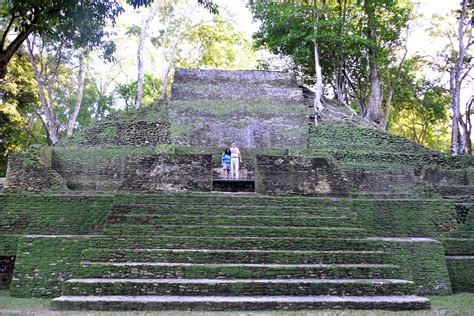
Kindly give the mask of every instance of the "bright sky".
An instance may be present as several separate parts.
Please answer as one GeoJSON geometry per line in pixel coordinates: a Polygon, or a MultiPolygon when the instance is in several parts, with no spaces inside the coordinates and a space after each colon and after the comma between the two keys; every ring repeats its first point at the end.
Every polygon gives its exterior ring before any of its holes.
{"type": "MultiPolygon", "coordinates": [[[[426,30],[429,24],[432,15],[436,14],[442,16],[448,15],[451,11],[459,6],[459,1],[455,0],[419,0],[420,4],[419,8],[419,12],[423,14],[423,18],[414,27],[409,37],[408,46],[410,54],[418,53],[424,55],[432,55],[446,44],[441,41],[433,41],[429,36],[426,30]]],[[[216,0],[215,2],[221,7],[221,11],[225,7],[235,25],[236,29],[244,33],[250,38],[253,33],[258,29],[258,24],[252,22],[252,16],[250,12],[246,7],[247,0],[216,0]]],[[[117,78],[120,81],[128,81],[135,80],[136,74],[136,52],[137,42],[127,38],[118,43],[119,60],[128,60],[125,67],[117,78]]],[[[148,48],[147,72],[151,72],[160,77],[162,65],[161,58],[156,52],[148,48]]],[[[118,25],[131,24],[139,25],[144,13],[138,14],[129,6],[126,13],[121,16],[118,25]]],[[[467,83],[462,93],[462,102],[465,103],[470,96],[474,94],[474,83],[467,83]]],[[[207,13],[201,10],[199,15],[206,15],[207,13]]],[[[189,0],[191,4],[197,0],[189,0]]]]}

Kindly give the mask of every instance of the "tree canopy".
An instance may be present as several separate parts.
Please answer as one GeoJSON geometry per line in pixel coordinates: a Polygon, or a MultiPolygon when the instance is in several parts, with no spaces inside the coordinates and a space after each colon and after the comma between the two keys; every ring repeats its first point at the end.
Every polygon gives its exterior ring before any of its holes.
{"type": "MultiPolygon", "coordinates": [[[[105,58],[111,58],[115,48],[115,44],[107,39],[111,32],[106,28],[109,23],[114,25],[118,16],[125,11],[120,0],[92,0],[80,1],[58,0],[12,0],[0,2],[0,25],[2,29],[0,48],[0,79],[5,79],[8,63],[21,46],[28,36],[34,32],[40,34],[44,37],[50,37],[61,41],[67,46],[76,48],[80,47],[88,49],[102,48],[105,58]]],[[[217,6],[210,0],[198,0],[198,3],[214,13],[218,12],[217,6]]],[[[150,5],[154,0],[127,0],[127,2],[135,7],[150,5]]]]}

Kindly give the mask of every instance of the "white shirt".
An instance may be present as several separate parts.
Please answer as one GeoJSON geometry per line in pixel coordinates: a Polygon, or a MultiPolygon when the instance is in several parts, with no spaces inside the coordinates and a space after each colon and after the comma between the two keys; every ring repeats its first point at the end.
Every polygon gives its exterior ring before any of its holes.
{"type": "Polygon", "coordinates": [[[237,147],[233,147],[235,148],[230,148],[231,154],[231,158],[239,158],[240,152],[239,148],[237,147]]]}

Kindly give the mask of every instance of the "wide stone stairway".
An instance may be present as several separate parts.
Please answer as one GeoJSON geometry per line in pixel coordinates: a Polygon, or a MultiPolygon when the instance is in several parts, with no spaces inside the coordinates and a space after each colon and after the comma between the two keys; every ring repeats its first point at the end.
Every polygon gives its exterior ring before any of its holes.
{"type": "Polygon", "coordinates": [[[53,299],[52,308],[68,310],[84,309],[105,310],[248,310],[283,309],[291,310],[332,308],[357,309],[379,309],[400,310],[429,308],[429,300],[415,295],[416,288],[412,281],[399,279],[399,268],[383,249],[381,241],[368,239],[353,210],[337,200],[306,198],[276,198],[222,194],[196,194],[188,196],[149,195],[117,197],[105,224],[104,236],[91,243],[90,248],[82,252],[81,261],[72,278],[64,283],[61,297],[53,299]]]}

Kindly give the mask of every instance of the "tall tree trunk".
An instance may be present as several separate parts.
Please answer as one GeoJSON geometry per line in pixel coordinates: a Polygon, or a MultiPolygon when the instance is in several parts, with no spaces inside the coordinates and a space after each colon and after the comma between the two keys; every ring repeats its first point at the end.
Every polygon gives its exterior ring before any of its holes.
{"type": "Polygon", "coordinates": [[[167,61],[166,62],[165,67],[163,72],[162,91],[162,99],[166,99],[167,97],[167,89],[169,76],[171,69],[173,65],[174,57],[176,53],[177,47],[179,43],[184,32],[185,31],[181,31],[182,24],[181,26],[180,24],[178,32],[178,35],[172,47],[172,49],[169,57],[167,61]]]}
{"type": "Polygon", "coordinates": [[[48,79],[46,79],[41,71],[45,67],[42,65],[40,65],[39,69],[34,55],[34,39],[32,42],[28,37],[25,41],[27,51],[27,56],[32,66],[34,73],[35,79],[38,85],[39,90],[39,94],[42,107],[42,111],[45,117],[46,121],[44,125],[47,131],[48,138],[48,142],[53,145],[58,142],[58,130],[57,119],[53,107],[52,100],[53,100],[50,90],[47,96],[45,91],[48,91],[47,82],[48,79]]]}
{"type": "Polygon", "coordinates": [[[367,15],[368,39],[372,42],[369,48],[369,57],[370,79],[370,94],[369,109],[366,115],[366,118],[373,122],[380,123],[382,118],[381,113],[382,96],[381,85],[380,79],[377,67],[377,50],[375,46],[377,43],[377,37],[375,29],[375,14],[373,4],[373,0],[364,0],[364,8],[367,15]]]}
{"type": "Polygon", "coordinates": [[[71,137],[73,133],[74,126],[79,112],[80,110],[83,94],[84,83],[85,79],[85,67],[84,56],[80,55],[80,61],[78,77],[78,83],[77,98],[75,106],[73,111],[69,119],[67,127],[67,137],[71,137]]]}
{"type": "Polygon", "coordinates": [[[345,78],[343,74],[343,63],[341,62],[334,68],[335,78],[335,94],[338,101],[344,104],[346,104],[346,87],[345,78]]]}
{"type": "Polygon", "coordinates": [[[137,51],[138,74],[137,83],[137,88],[135,101],[134,106],[135,110],[141,109],[142,101],[143,84],[144,76],[144,48],[146,40],[148,36],[148,31],[151,23],[155,15],[157,8],[158,4],[153,4],[151,8],[147,17],[142,21],[141,30],[139,41],[139,45],[137,51]]]}
{"type": "Polygon", "coordinates": [[[451,155],[456,156],[462,154],[462,149],[460,145],[460,136],[461,138],[459,125],[460,117],[460,88],[457,83],[455,78],[455,74],[452,73],[456,71],[453,69],[450,75],[450,90],[452,105],[452,109],[453,113],[452,118],[452,126],[451,149],[451,155]]]}
{"type": "Polygon", "coordinates": [[[395,81],[392,83],[390,83],[390,76],[388,80],[387,79],[388,85],[388,92],[387,97],[385,103],[385,108],[383,114],[382,120],[380,123],[380,127],[384,129],[382,130],[387,130],[388,120],[391,108],[391,104],[395,90],[401,78],[401,73],[404,61],[405,61],[408,51],[405,46],[405,52],[403,57],[398,66],[395,81]]]}
{"type": "MultiPolygon", "coordinates": [[[[342,45],[340,42],[337,42],[335,51],[333,52],[336,62],[334,63],[335,85],[336,86],[335,93],[337,100],[346,105],[347,95],[347,90],[346,79],[344,75],[344,69],[346,65],[341,55],[342,45]]],[[[340,27],[338,29],[338,35],[341,39],[343,37],[345,25],[347,21],[347,1],[343,1],[339,0],[338,5],[339,16],[341,19],[340,27]]]]}
{"type": "Polygon", "coordinates": [[[315,123],[317,123],[318,112],[322,111],[323,107],[321,99],[322,99],[322,91],[323,87],[322,72],[321,67],[319,59],[318,44],[316,37],[318,33],[318,0],[313,0],[313,14],[314,34],[315,38],[314,39],[314,50],[315,72],[315,80],[316,78],[315,87],[314,108],[316,113],[315,118],[315,123]]]}
{"type": "Polygon", "coordinates": [[[471,97],[466,106],[465,116],[466,118],[466,126],[464,136],[466,140],[466,144],[467,146],[466,150],[468,155],[472,156],[472,142],[471,137],[472,133],[472,129],[471,114],[472,106],[474,103],[474,96],[471,96],[471,97]]]}
{"type": "Polygon", "coordinates": [[[466,53],[470,45],[472,45],[472,26],[468,21],[466,29],[464,25],[468,8],[469,0],[463,0],[461,6],[461,12],[459,19],[457,32],[458,50],[454,64],[450,71],[450,90],[453,114],[452,119],[451,153],[454,157],[463,153],[465,149],[460,146],[461,141],[460,137],[462,137],[459,126],[461,118],[460,109],[460,94],[462,82],[465,77],[462,72],[465,59],[466,53]],[[470,26],[470,33],[467,40],[467,44],[464,43],[466,31],[470,26]]]}
{"type": "Polygon", "coordinates": [[[464,120],[461,116],[459,123],[463,131],[462,140],[461,142],[462,146],[465,150],[466,154],[471,155],[472,155],[472,144],[471,137],[472,131],[471,114],[472,106],[474,103],[474,96],[471,96],[471,97],[467,103],[465,109],[464,120]]]}

